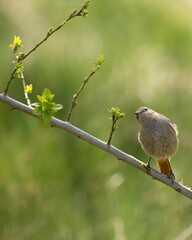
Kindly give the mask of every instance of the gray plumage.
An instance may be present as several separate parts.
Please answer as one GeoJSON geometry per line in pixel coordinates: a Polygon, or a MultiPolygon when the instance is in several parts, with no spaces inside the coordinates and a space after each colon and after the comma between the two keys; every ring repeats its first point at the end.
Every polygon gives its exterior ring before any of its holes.
{"type": "Polygon", "coordinates": [[[143,149],[146,153],[148,155],[156,159],[164,159],[172,157],[176,152],[178,147],[178,135],[177,126],[169,119],[161,114],[158,113],[146,107],[140,107],[135,113],[139,122],[140,122],[141,128],[138,137],[139,142],[140,142],[143,149]]]}

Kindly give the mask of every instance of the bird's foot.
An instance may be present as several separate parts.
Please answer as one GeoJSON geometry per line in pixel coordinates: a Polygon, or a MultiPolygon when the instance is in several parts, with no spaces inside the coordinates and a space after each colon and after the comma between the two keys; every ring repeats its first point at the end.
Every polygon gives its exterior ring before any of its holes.
{"type": "Polygon", "coordinates": [[[146,168],[151,168],[150,164],[151,158],[151,156],[146,164],[146,168]]]}
{"type": "Polygon", "coordinates": [[[168,175],[168,178],[172,180],[173,182],[175,180],[175,176],[172,170],[173,169],[171,169],[168,175]]]}

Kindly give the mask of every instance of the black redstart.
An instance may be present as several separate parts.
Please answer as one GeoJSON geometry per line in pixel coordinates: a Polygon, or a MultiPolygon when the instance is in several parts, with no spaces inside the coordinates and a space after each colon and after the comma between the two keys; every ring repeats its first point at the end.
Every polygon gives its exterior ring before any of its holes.
{"type": "Polygon", "coordinates": [[[140,107],[135,113],[141,127],[138,135],[138,139],[144,151],[150,158],[148,162],[149,167],[151,157],[156,159],[161,173],[162,173],[173,179],[175,178],[172,170],[170,164],[170,158],[176,153],[178,146],[179,141],[178,136],[177,126],[168,118],[146,107],[140,107]]]}

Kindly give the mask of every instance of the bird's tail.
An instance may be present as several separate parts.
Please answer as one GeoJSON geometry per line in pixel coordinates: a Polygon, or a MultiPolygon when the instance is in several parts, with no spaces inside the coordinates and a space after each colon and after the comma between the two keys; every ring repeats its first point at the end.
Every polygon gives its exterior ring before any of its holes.
{"type": "Polygon", "coordinates": [[[160,172],[173,179],[175,179],[175,177],[170,164],[169,159],[158,159],[157,161],[160,171],[160,172]]]}

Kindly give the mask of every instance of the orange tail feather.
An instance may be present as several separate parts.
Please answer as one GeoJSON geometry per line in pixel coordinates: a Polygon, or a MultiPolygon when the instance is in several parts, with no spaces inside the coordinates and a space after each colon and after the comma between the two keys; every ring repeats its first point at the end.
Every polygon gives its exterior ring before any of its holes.
{"type": "Polygon", "coordinates": [[[162,173],[168,176],[169,177],[173,177],[174,179],[174,175],[170,164],[169,159],[158,159],[157,162],[161,173],[162,173]]]}

